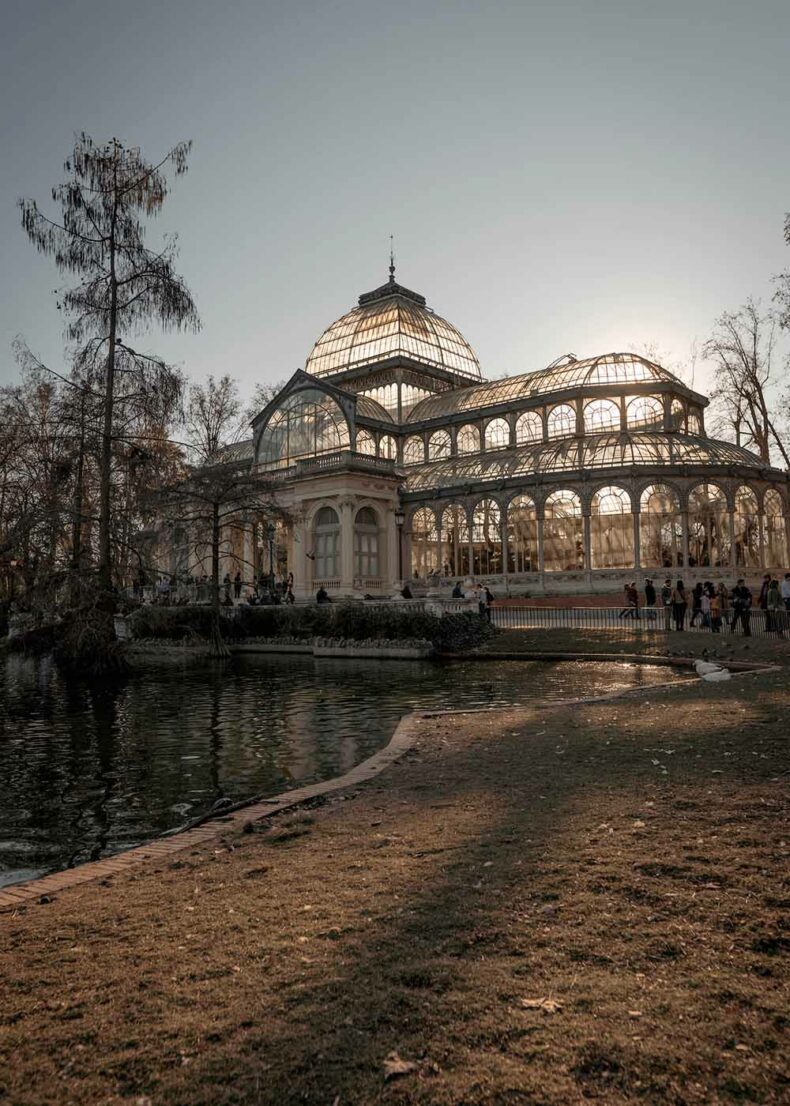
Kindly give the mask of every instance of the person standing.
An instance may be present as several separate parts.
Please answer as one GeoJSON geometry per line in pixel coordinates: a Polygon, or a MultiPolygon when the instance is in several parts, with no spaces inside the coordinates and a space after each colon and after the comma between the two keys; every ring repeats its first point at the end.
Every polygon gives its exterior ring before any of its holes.
{"type": "Polygon", "coordinates": [[[702,606],[701,602],[703,591],[703,587],[702,583],[697,583],[693,589],[692,596],[692,611],[689,624],[689,628],[693,627],[698,617],[700,617],[702,612],[702,606]]]}
{"type": "Polygon", "coordinates": [[[242,582],[242,578],[240,570],[235,574],[234,581],[234,597],[237,601],[241,595],[242,582]]]}
{"type": "Polygon", "coordinates": [[[652,580],[646,580],[644,588],[645,598],[645,606],[651,608],[655,608],[657,595],[655,586],[653,584],[652,580]]]}
{"type": "Polygon", "coordinates": [[[661,601],[663,606],[664,616],[664,627],[665,631],[671,630],[672,608],[672,590],[671,578],[666,578],[661,590],[661,601]]]}
{"type": "Polygon", "coordinates": [[[720,599],[718,594],[714,591],[709,599],[710,607],[710,620],[713,633],[720,633],[722,622],[720,599]]]}
{"type": "Polygon", "coordinates": [[[710,593],[706,587],[702,592],[700,599],[701,625],[703,629],[711,627],[711,604],[710,593]]]}
{"type": "Polygon", "coordinates": [[[739,578],[732,592],[732,600],[733,616],[730,630],[734,633],[739,620],[742,624],[744,636],[751,636],[750,623],[750,615],[752,603],[752,593],[746,586],[743,578],[739,578]]]}
{"type": "Polygon", "coordinates": [[[780,637],[784,637],[784,627],[786,619],[786,612],[781,596],[778,579],[773,578],[770,582],[767,592],[766,603],[767,601],[767,613],[771,616],[772,628],[780,637]]]}
{"type": "Polygon", "coordinates": [[[483,587],[483,591],[485,606],[485,615],[488,621],[491,622],[491,610],[494,600],[493,595],[487,585],[483,587]]]}
{"type": "Polygon", "coordinates": [[[780,594],[786,611],[790,613],[790,572],[785,574],[780,586],[780,594]]]}
{"type": "Polygon", "coordinates": [[[768,604],[768,593],[771,581],[770,574],[766,573],[763,577],[760,590],[758,602],[760,610],[764,612],[765,624],[766,631],[769,632],[773,630],[773,622],[771,614],[768,604]]]}
{"type": "Polygon", "coordinates": [[[621,610],[618,617],[622,619],[627,617],[639,619],[639,611],[639,598],[635,583],[633,582],[624,586],[626,600],[627,606],[621,610]]]}
{"type": "Polygon", "coordinates": [[[687,600],[685,588],[682,580],[678,579],[675,587],[672,592],[672,609],[675,626],[675,631],[683,631],[685,615],[687,608],[687,600]]]}
{"type": "Polygon", "coordinates": [[[719,603],[720,613],[722,621],[729,627],[730,619],[729,610],[730,612],[730,600],[729,591],[723,581],[719,583],[716,593],[719,603]]]}

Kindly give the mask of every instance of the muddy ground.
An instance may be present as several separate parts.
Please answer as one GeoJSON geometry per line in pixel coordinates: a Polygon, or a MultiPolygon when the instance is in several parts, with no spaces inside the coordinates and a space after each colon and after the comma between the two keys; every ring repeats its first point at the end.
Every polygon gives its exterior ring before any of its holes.
{"type": "MultiPolygon", "coordinates": [[[[563,1106],[583,1102],[664,1104],[777,1103],[787,1100],[786,1066],[788,906],[785,809],[790,686],[787,667],[718,684],[691,682],[603,703],[434,717],[423,722],[417,746],[404,760],[363,788],[170,860],[62,893],[53,901],[0,916],[0,1103],[163,1106],[413,1104],[563,1106]]],[[[748,654],[788,662],[788,646],[761,643],[748,654]]],[[[534,635],[507,637],[506,647],[536,647],[534,635]]],[[[700,648],[680,634],[675,650],[700,648]]],[[[539,644],[560,649],[557,633],[539,644]]]]}

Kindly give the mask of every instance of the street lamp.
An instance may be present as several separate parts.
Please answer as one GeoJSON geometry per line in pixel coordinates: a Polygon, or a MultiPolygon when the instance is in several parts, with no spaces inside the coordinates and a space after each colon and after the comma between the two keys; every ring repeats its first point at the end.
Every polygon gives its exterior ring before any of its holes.
{"type": "Polygon", "coordinates": [[[398,539],[397,543],[398,547],[398,577],[399,581],[403,582],[402,547],[402,529],[405,522],[405,513],[399,506],[394,513],[394,518],[397,529],[397,533],[398,539]]]}

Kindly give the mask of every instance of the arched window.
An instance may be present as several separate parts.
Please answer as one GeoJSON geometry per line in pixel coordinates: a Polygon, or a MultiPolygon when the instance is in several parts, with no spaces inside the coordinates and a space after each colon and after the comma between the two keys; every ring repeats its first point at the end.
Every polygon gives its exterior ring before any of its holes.
{"type": "Polygon", "coordinates": [[[508,560],[507,569],[508,573],[536,572],[538,568],[538,539],[536,510],[534,501],[527,495],[518,495],[511,500],[507,508],[507,546],[508,560]]]}
{"type": "Polygon", "coordinates": [[[693,489],[689,496],[688,515],[689,543],[689,567],[728,567],[730,562],[730,540],[729,517],[726,498],[722,490],[716,484],[700,484],[693,489]]]}
{"type": "Polygon", "coordinates": [[[428,456],[429,460],[433,460],[450,457],[451,441],[449,433],[445,430],[438,430],[431,434],[428,443],[428,456]]]}
{"type": "Polygon", "coordinates": [[[673,399],[671,405],[671,418],[670,416],[671,429],[675,431],[685,431],[686,425],[686,411],[682,402],[677,399],[673,399]]]}
{"type": "Polygon", "coordinates": [[[700,417],[697,412],[691,411],[688,416],[687,423],[687,432],[690,434],[699,436],[702,432],[702,425],[700,417]]]}
{"type": "Polygon", "coordinates": [[[443,511],[441,522],[441,538],[443,558],[442,571],[445,576],[468,576],[470,571],[469,552],[469,531],[466,510],[461,504],[452,504],[443,511]]]}
{"type": "Polygon", "coordinates": [[[340,520],[335,510],[327,505],[318,510],[313,521],[313,559],[315,580],[327,580],[338,577],[340,573],[340,520]]]}
{"type": "Polygon", "coordinates": [[[496,418],[489,421],[485,428],[485,450],[492,450],[506,448],[510,443],[510,427],[506,419],[496,418]]]}
{"type": "Polygon", "coordinates": [[[757,497],[749,487],[741,486],[736,491],[734,501],[733,530],[733,544],[734,566],[748,568],[760,568],[759,513],[757,497]]]}
{"type": "Polygon", "coordinates": [[[645,488],[640,498],[640,563],[643,568],[669,568],[683,566],[682,525],[678,497],[668,485],[656,484],[645,488]]]}
{"type": "Polygon", "coordinates": [[[501,573],[503,563],[501,533],[501,515],[499,505],[493,499],[485,499],[475,505],[472,516],[472,538],[473,572],[476,576],[501,573]]]}
{"type": "Polygon", "coordinates": [[[414,514],[411,521],[411,558],[412,574],[417,577],[424,578],[440,572],[440,543],[435,514],[431,508],[421,507],[414,514]]]}
{"type": "Polygon", "coordinates": [[[473,425],[464,425],[458,429],[456,437],[456,446],[458,455],[473,454],[480,451],[480,434],[478,428],[473,425]]]}
{"type": "Polygon", "coordinates": [[[616,431],[620,429],[620,406],[611,399],[595,399],[586,404],[584,410],[584,424],[586,433],[592,434],[616,431]]]}
{"type": "Polygon", "coordinates": [[[371,456],[375,455],[376,445],[373,435],[363,428],[357,429],[356,440],[356,452],[371,456]]]}
{"type": "Polygon", "coordinates": [[[765,567],[773,567],[788,570],[788,560],[787,537],[782,498],[775,489],[769,488],[765,493],[763,502],[764,514],[763,520],[764,530],[764,561],[765,567]]]}
{"type": "Polygon", "coordinates": [[[258,463],[266,467],[286,467],[296,460],[349,448],[350,440],[348,424],[339,405],[319,389],[309,388],[287,397],[271,416],[262,433],[258,451],[258,463]]]}
{"type": "Polygon", "coordinates": [[[627,424],[630,429],[641,429],[662,426],[664,413],[663,404],[660,399],[654,396],[636,396],[628,402],[626,410],[627,424]]]}
{"type": "Polygon", "coordinates": [[[548,572],[573,571],[584,568],[584,536],[581,503],[578,495],[571,490],[563,489],[553,493],[547,498],[544,508],[543,541],[544,553],[544,569],[548,572]]]}
{"type": "Polygon", "coordinates": [[[548,417],[548,435],[549,439],[568,437],[576,434],[576,410],[568,404],[560,404],[550,411],[548,417]]]}
{"type": "Polygon", "coordinates": [[[591,538],[591,565],[593,569],[634,567],[633,530],[630,497],[624,489],[614,486],[608,486],[598,490],[593,496],[591,504],[590,534],[591,538]]]}
{"type": "Polygon", "coordinates": [[[417,436],[412,436],[406,439],[404,446],[403,461],[405,465],[416,464],[422,463],[425,459],[425,450],[424,443],[421,437],[417,436]]]}
{"type": "Polygon", "coordinates": [[[397,444],[395,438],[390,435],[383,435],[379,441],[379,457],[391,460],[397,460],[397,444]]]}
{"type": "Polygon", "coordinates": [[[516,442],[519,444],[524,444],[543,441],[543,421],[539,412],[533,411],[527,411],[518,417],[516,424],[516,442]]]}
{"type": "Polygon", "coordinates": [[[363,507],[357,511],[354,523],[354,571],[355,577],[379,578],[379,528],[378,521],[375,511],[370,507],[363,507]]]}

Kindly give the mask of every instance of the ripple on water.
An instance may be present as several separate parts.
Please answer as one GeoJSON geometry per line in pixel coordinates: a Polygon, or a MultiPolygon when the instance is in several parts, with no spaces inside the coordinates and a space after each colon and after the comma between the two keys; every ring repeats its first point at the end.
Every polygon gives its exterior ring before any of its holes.
{"type": "Polygon", "coordinates": [[[411,708],[514,706],[538,698],[582,697],[625,687],[648,686],[674,678],[666,668],[599,662],[459,662],[455,663],[352,661],[286,656],[246,655],[226,663],[180,670],[150,668],[116,688],[65,680],[47,659],[9,658],[0,671],[0,885],[92,859],[135,845],[206,811],[223,795],[237,801],[341,774],[386,744],[398,719],[411,708]]]}

